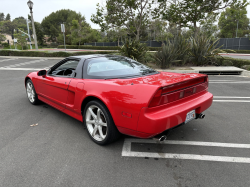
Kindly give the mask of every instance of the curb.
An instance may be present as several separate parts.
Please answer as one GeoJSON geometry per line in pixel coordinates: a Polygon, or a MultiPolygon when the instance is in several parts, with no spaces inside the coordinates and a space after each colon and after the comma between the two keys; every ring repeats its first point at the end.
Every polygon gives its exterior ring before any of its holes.
{"type": "Polygon", "coordinates": [[[250,77],[250,71],[245,70],[243,71],[242,71],[241,75],[244,76],[250,77]]]}
{"type": "Polygon", "coordinates": [[[195,70],[168,70],[156,69],[157,71],[166,72],[179,73],[199,73],[199,71],[195,70]]]}

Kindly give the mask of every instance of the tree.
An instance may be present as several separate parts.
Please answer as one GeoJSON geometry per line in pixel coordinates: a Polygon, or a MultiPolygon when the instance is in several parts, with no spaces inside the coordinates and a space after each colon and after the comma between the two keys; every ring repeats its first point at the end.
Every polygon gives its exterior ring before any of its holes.
{"type": "Polygon", "coordinates": [[[247,12],[246,8],[242,8],[244,9],[234,6],[229,8],[228,8],[223,12],[221,14],[218,25],[219,25],[220,31],[220,36],[223,38],[232,38],[236,37],[237,25],[237,21],[238,23],[238,28],[237,37],[242,37],[246,34],[249,34],[249,18],[247,18],[247,12]]]}
{"type": "Polygon", "coordinates": [[[84,16],[82,16],[77,20],[72,20],[71,32],[72,34],[73,42],[77,42],[79,45],[80,46],[82,40],[85,39],[86,42],[87,40],[87,39],[90,35],[91,31],[91,28],[89,24],[87,24],[84,16]]]}
{"type": "Polygon", "coordinates": [[[196,34],[197,24],[197,23],[206,18],[207,14],[209,14],[213,12],[215,14],[219,14],[219,11],[226,8],[227,7],[237,4],[242,7],[246,6],[248,4],[246,0],[241,1],[237,0],[186,0],[182,0],[178,1],[175,3],[171,3],[169,4],[167,0],[162,0],[160,8],[157,10],[160,10],[163,17],[165,19],[174,23],[176,23],[181,27],[188,27],[193,29],[196,34]]]}
{"type": "MultiPolygon", "coordinates": [[[[14,36],[17,40],[17,42],[20,46],[21,45],[23,51],[23,45],[24,47],[27,43],[27,39],[26,41],[27,36],[19,31],[17,34],[17,31],[15,31],[14,36]]],[[[18,29],[21,30],[23,29],[18,29]]]]}
{"type": "Polygon", "coordinates": [[[6,15],[5,21],[6,20],[7,21],[11,21],[11,17],[9,13],[6,15]]]}
{"type": "Polygon", "coordinates": [[[38,22],[34,22],[36,33],[38,44],[39,45],[41,45],[41,47],[44,43],[45,37],[44,39],[44,34],[43,29],[40,23],[38,22]]]}
{"type": "Polygon", "coordinates": [[[51,13],[51,14],[43,19],[41,24],[44,30],[44,34],[49,35],[51,41],[56,41],[56,39],[59,35],[61,32],[61,24],[64,23],[65,25],[65,31],[66,39],[66,43],[71,44],[71,38],[69,37],[71,32],[70,29],[72,25],[72,20],[79,20],[82,16],[81,14],[71,10],[67,9],[68,10],[64,9],[54,12],[51,13]]]}
{"type": "Polygon", "coordinates": [[[167,24],[168,25],[166,21],[158,19],[154,19],[156,20],[152,21],[149,28],[151,32],[150,33],[151,36],[150,39],[154,39],[154,40],[162,42],[163,45],[163,42],[170,38],[172,38],[175,36],[169,31],[168,30],[167,24]],[[153,38],[152,36],[153,34],[153,38]]]}
{"type": "Polygon", "coordinates": [[[118,46],[120,46],[120,42],[122,39],[120,38],[124,38],[124,40],[127,34],[126,29],[122,28],[114,28],[107,31],[107,37],[110,42],[116,42],[116,41],[118,42],[118,46]]]}
{"type": "Polygon", "coordinates": [[[15,28],[18,29],[16,28],[20,28],[24,30],[24,32],[27,32],[27,23],[25,18],[23,17],[17,17],[19,18],[15,18],[12,22],[14,25],[15,23],[15,28]]]}
{"type": "Polygon", "coordinates": [[[5,16],[4,13],[0,13],[0,21],[4,21],[5,20],[5,16]]]}
{"type": "Polygon", "coordinates": [[[3,23],[1,27],[3,27],[1,29],[3,33],[12,34],[13,34],[13,30],[16,28],[16,24],[10,21],[3,21],[3,23]]]}
{"type": "Polygon", "coordinates": [[[217,22],[217,16],[218,18],[217,14],[210,13],[212,14],[208,14],[206,18],[202,20],[201,19],[200,26],[200,31],[206,35],[208,37],[212,37],[212,40],[214,40],[218,37],[219,27],[215,24],[213,24],[217,22]]]}
{"type": "Polygon", "coordinates": [[[0,34],[0,43],[3,41],[7,40],[6,39],[5,35],[0,34]]]}
{"type": "Polygon", "coordinates": [[[152,6],[154,2],[154,0],[106,0],[106,5],[104,6],[100,6],[100,4],[97,4],[97,10],[96,15],[92,14],[91,19],[92,22],[99,25],[101,27],[102,31],[107,30],[114,27],[124,27],[126,28],[128,33],[133,34],[136,38],[136,40],[139,40],[143,25],[148,25],[149,19],[153,10],[152,6]],[[135,30],[136,32],[133,31],[135,30]]]}

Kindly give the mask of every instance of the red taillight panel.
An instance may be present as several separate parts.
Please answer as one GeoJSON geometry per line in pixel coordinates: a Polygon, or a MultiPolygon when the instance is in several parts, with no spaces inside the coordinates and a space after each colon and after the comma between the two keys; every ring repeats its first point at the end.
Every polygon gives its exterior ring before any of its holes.
{"type": "Polygon", "coordinates": [[[165,87],[164,87],[162,92],[163,94],[175,91],[186,88],[192,86],[206,82],[206,77],[204,77],[200,78],[194,79],[179,83],[175,84],[165,87]]]}
{"type": "Polygon", "coordinates": [[[155,94],[149,105],[149,107],[153,107],[164,104],[173,102],[183,98],[185,98],[205,90],[208,88],[208,79],[207,77],[203,78],[196,79],[188,81],[181,83],[176,84],[166,87],[159,89],[155,94]]]}

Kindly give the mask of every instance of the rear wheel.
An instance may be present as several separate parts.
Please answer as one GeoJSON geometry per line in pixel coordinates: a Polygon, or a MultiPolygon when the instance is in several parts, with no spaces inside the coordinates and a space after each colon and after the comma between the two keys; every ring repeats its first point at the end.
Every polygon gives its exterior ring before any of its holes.
{"type": "Polygon", "coordinates": [[[35,105],[39,103],[39,102],[34,86],[31,80],[30,79],[26,81],[26,91],[28,99],[29,100],[31,104],[35,105]]]}
{"type": "Polygon", "coordinates": [[[110,114],[108,110],[105,105],[102,102],[95,100],[88,102],[87,104],[84,111],[83,116],[84,122],[86,126],[89,135],[92,140],[96,143],[100,145],[104,145],[112,142],[118,139],[120,134],[116,127],[110,114]]]}

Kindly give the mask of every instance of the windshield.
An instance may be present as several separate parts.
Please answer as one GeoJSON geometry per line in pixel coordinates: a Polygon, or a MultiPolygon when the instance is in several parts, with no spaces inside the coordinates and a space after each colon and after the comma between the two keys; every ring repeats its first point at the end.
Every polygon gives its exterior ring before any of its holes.
{"type": "Polygon", "coordinates": [[[106,79],[109,78],[122,78],[138,76],[158,73],[158,72],[138,62],[126,57],[116,56],[112,56],[110,57],[103,57],[92,59],[88,64],[87,70],[87,74],[92,77],[99,78],[97,77],[106,79]]]}

